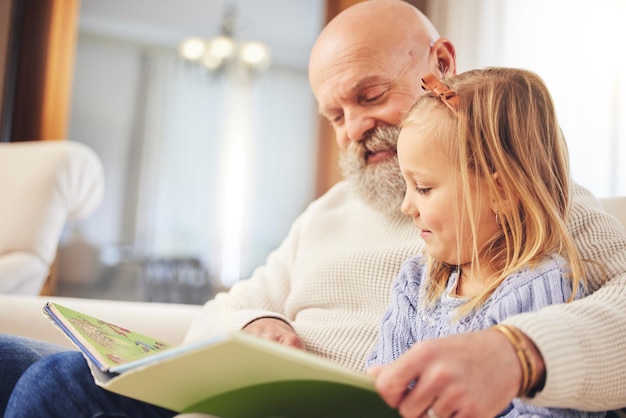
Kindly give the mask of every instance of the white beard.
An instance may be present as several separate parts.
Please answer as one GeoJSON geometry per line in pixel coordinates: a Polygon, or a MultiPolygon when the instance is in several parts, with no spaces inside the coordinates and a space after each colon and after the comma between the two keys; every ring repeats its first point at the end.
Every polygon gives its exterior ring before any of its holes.
{"type": "Polygon", "coordinates": [[[340,168],[347,182],[352,186],[355,191],[365,202],[381,212],[392,215],[401,214],[400,209],[406,188],[405,183],[399,168],[397,155],[380,162],[369,165],[366,162],[366,153],[392,149],[395,153],[399,131],[398,127],[382,127],[375,130],[364,140],[351,142],[347,150],[342,151],[340,155],[340,168]]]}

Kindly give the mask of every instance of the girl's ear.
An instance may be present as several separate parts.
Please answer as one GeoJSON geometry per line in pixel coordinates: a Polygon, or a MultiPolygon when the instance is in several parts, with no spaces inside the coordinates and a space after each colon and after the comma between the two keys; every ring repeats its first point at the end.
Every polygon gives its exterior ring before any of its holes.
{"type": "Polygon", "coordinates": [[[510,203],[507,199],[501,184],[501,180],[500,176],[498,172],[493,172],[492,176],[495,187],[491,197],[491,210],[496,214],[500,214],[509,212],[510,203]]]}

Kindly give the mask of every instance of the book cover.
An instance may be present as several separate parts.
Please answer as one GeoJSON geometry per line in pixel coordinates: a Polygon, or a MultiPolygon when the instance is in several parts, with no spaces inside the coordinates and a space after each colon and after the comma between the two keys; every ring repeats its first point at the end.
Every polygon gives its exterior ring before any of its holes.
{"type": "Polygon", "coordinates": [[[372,378],[362,373],[340,366],[314,355],[242,332],[235,332],[218,336],[199,343],[177,346],[153,339],[56,304],[47,303],[43,311],[77,346],[87,358],[96,384],[108,390],[183,413],[200,412],[224,418],[303,417],[398,417],[397,412],[387,406],[375,391],[372,378]]]}

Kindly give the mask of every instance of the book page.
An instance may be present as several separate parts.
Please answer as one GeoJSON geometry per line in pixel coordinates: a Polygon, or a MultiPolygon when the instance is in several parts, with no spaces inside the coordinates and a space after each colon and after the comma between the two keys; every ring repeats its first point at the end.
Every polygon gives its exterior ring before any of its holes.
{"type": "Polygon", "coordinates": [[[87,357],[95,363],[100,370],[107,371],[110,367],[131,362],[173,347],[172,345],[135,332],[117,325],[101,320],[54,303],[48,303],[43,310],[55,323],[83,352],[87,357]]]}

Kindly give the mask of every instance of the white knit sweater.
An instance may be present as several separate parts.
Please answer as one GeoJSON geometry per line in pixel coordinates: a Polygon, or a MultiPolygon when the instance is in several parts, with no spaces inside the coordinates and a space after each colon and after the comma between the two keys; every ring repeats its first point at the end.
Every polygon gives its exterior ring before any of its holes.
{"type": "MultiPolygon", "coordinates": [[[[379,323],[388,302],[391,284],[405,260],[421,251],[422,243],[410,218],[403,215],[385,216],[366,205],[342,181],[310,205],[296,221],[281,246],[269,256],[266,264],[255,271],[250,279],[240,281],[227,293],[220,294],[206,304],[188,332],[186,342],[196,341],[221,332],[239,329],[255,318],[269,316],[282,318],[291,324],[311,352],[353,369],[364,370],[366,358],[376,342],[379,323]]],[[[546,387],[534,400],[537,404],[582,409],[593,407],[602,410],[615,408],[626,403],[626,309],[626,235],[618,222],[602,212],[598,202],[580,187],[576,187],[576,203],[572,215],[572,232],[585,243],[581,248],[584,256],[601,261],[616,278],[600,291],[581,301],[547,308],[538,313],[513,317],[505,322],[516,326],[533,338],[544,356],[548,373],[546,387]]],[[[594,276],[591,287],[597,288],[600,284],[594,276]]]]}

